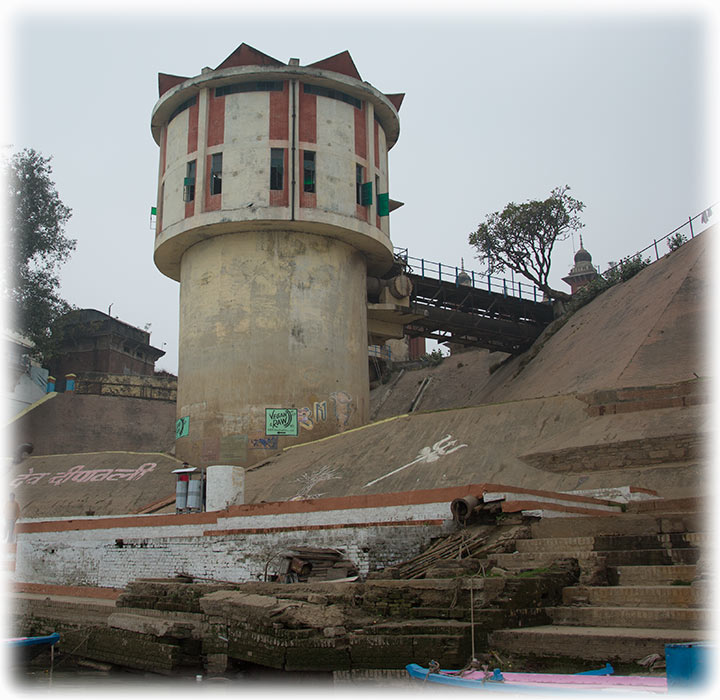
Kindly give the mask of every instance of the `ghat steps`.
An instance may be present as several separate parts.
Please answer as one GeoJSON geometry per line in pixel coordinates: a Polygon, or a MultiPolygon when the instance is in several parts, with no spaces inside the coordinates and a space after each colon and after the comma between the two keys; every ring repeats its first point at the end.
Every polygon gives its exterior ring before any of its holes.
{"type": "Polygon", "coordinates": [[[700,547],[706,542],[706,534],[698,531],[702,517],[699,512],[676,510],[666,501],[667,512],[656,502],[636,509],[646,511],[607,519],[586,518],[569,522],[538,523],[533,532],[541,537],[516,541],[514,553],[497,555],[498,566],[518,571],[548,564],[560,557],[576,558],[581,568],[580,584],[563,588],[561,604],[544,609],[553,624],[494,631],[489,638],[490,646],[500,654],[523,657],[628,663],[635,662],[650,654],[664,655],[664,644],[706,640],[709,634],[705,627],[710,616],[702,572],[700,547]],[[605,571],[604,586],[589,583],[598,571],[605,571]],[[579,531],[578,536],[568,537],[561,534],[579,531]]]}

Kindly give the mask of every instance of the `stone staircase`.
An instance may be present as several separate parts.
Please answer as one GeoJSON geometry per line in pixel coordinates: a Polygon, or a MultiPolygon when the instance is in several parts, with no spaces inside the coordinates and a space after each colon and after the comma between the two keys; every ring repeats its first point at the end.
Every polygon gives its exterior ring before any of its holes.
{"type": "Polygon", "coordinates": [[[532,526],[533,539],[517,540],[515,553],[496,555],[497,566],[513,571],[544,567],[561,558],[576,558],[581,568],[580,584],[564,588],[561,605],[545,608],[553,624],[495,631],[490,636],[490,646],[500,654],[522,657],[622,663],[636,662],[651,654],[664,655],[664,644],[709,640],[710,632],[706,629],[710,616],[707,586],[698,563],[706,537],[702,531],[702,517],[689,503],[651,502],[627,506],[630,512],[615,517],[557,518],[540,521],[532,526]]]}

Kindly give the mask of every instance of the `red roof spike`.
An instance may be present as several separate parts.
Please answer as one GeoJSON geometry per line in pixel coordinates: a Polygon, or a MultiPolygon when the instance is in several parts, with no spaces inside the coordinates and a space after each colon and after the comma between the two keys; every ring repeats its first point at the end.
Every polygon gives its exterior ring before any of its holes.
{"type": "Polygon", "coordinates": [[[287,65],[280,61],[244,43],[242,43],[239,47],[224,60],[221,64],[217,66],[216,70],[233,67],[250,65],[263,66],[282,66],[287,65]]]}
{"type": "Polygon", "coordinates": [[[166,92],[172,88],[188,79],[187,77],[178,76],[160,73],[158,75],[158,83],[159,95],[160,97],[166,92]]]}
{"type": "Polygon", "coordinates": [[[385,97],[391,102],[398,112],[399,112],[402,103],[406,93],[397,93],[395,94],[385,94],[385,97]]]}
{"type": "Polygon", "coordinates": [[[347,50],[335,55],[311,64],[305,67],[310,67],[323,69],[347,75],[357,79],[362,80],[349,52],[347,50]]]}

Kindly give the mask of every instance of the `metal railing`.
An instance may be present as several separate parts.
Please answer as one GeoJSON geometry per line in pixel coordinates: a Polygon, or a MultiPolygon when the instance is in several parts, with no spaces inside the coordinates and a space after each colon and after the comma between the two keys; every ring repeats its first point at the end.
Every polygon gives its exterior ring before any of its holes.
{"type": "MultiPolygon", "coordinates": [[[[503,278],[447,265],[421,258],[409,256],[407,248],[394,247],[395,256],[406,262],[410,273],[443,281],[453,282],[458,286],[463,285],[511,296],[536,302],[544,300],[543,292],[531,283],[516,281],[512,270],[510,279],[503,278]],[[468,277],[464,282],[459,281],[461,272],[465,272],[468,277]]],[[[654,249],[657,261],[661,256],[657,245],[681,232],[685,227],[689,227],[690,240],[705,229],[696,232],[693,222],[700,218],[702,224],[708,224],[713,208],[719,205],[716,203],[697,214],[659,239],[654,239],[652,243],[634,254],[622,259],[628,260],[654,249]]],[[[604,274],[622,264],[622,260],[606,270],[604,274]]]]}
{"type": "Polygon", "coordinates": [[[712,211],[713,207],[717,207],[719,203],[715,203],[694,216],[688,217],[688,220],[659,239],[653,239],[653,242],[641,250],[624,258],[619,262],[611,266],[602,274],[606,274],[612,270],[621,266],[624,261],[638,257],[642,258],[643,254],[651,250],[654,250],[657,261],[667,253],[661,255],[658,248],[658,243],[665,241],[678,234],[683,235],[681,232],[685,227],[689,227],[690,239],[683,240],[675,247],[679,247],[690,240],[703,231],[710,225],[709,220],[713,213],[712,211]],[[693,222],[700,218],[702,224],[707,224],[704,228],[696,232],[693,222]]]}
{"type": "Polygon", "coordinates": [[[515,279],[514,272],[511,270],[511,278],[507,279],[454,266],[450,266],[421,258],[409,256],[407,248],[394,247],[395,256],[400,258],[407,264],[409,273],[416,275],[453,283],[457,286],[468,286],[486,291],[538,302],[543,300],[543,292],[534,285],[528,282],[521,282],[515,279]],[[463,271],[467,276],[463,282],[460,276],[463,271]]]}

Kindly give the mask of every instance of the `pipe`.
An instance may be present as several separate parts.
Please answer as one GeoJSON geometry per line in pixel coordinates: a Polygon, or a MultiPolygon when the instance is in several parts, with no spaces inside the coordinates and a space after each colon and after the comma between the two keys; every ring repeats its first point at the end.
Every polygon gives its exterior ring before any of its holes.
{"type": "Polygon", "coordinates": [[[292,109],[291,160],[291,190],[290,194],[291,206],[291,220],[295,221],[295,199],[296,177],[296,98],[297,80],[291,80],[290,82],[292,109]]]}
{"type": "Polygon", "coordinates": [[[474,508],[478,506],[479,500],[476,496],[468,495],[461,498],[457,498],[452,501],[450,508],[454,519],[460,522],[465,520],[470,515],[474,508]]]}

